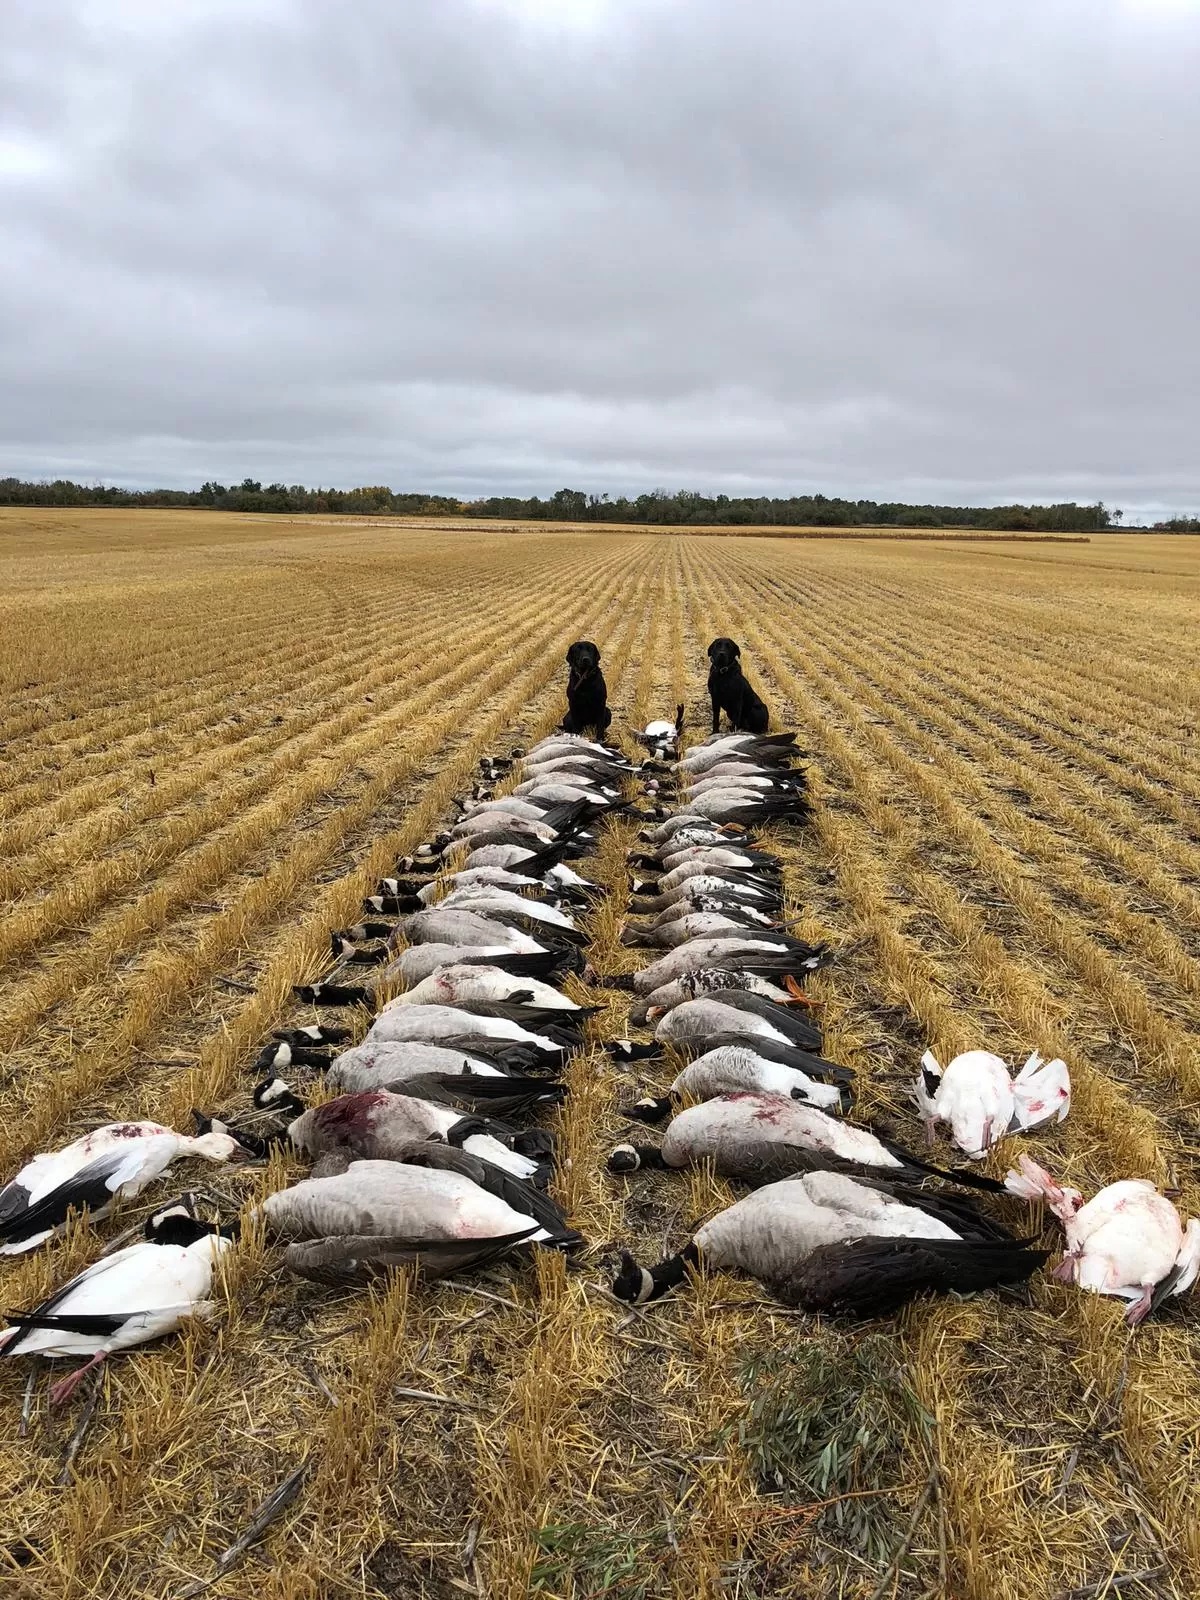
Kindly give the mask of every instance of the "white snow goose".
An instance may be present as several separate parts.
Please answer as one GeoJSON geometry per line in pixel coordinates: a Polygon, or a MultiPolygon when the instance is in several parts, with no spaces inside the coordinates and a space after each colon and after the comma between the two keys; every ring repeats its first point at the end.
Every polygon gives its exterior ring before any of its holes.
{"type": "Polygon", "coordinates": [[[663,718],[652,720],[642,729],[634,731],[633,738],[660,760],[678,748],[684,725],[685,707],[683,703],[677,703],[674,723],[663,718]]]}
{"type": "Polygon", "coordinates": [[[150,1121],[111,1123],[98,1128],[58,1150],[36,1156],[0,1190],[0,1255],[13,1255],[30,1250],[63,1229],[70,1214],[87,1208],[94,1219],[107,1216],[117,1198],[133,1198],[164,1172],[176,1160],[194,1156],[214,1162],[252,1158],[254,1152],[239,1142],[222,1123],[195,1113],[198,1134],[190,1137],[150,1121]]]}
{"type": "Polygon", "coordinates": [[[12,1327],[0,1335],[0,1358],[30,1355],[57,1357],[89,1356],[85,1364],[53,1387],[49,1394],[53,1405],[66,1400],[86,1374],[112,1354],[177,1331],[190,1317],[212,1314],[208,1299],[216,1258],[237,1236],[237,1223],[223,1229],[194,1219],[183,1205],[163,1209],[146,1224],[146,1239],[99,1259],[30,1312],[7,1314],[12,1327]]]}
{"type": "Polygon", "coordinates": [[[1053,1276],[1091,1292],[1129,1300],[1125,1321],[1134,1328],[1168,1299],[1186,1293],[1200,1273],[1200,1220],[1190,1219],[1185,1227],[1174,1205],[1147,1180],[1122,1180],[1104,1187],[1086,1204],[1080,1191],[1058,1183],[1042,1168],[1026,1156],[1019,1157],[1020,1171],[1009,1171],[1007,1183],[1010,1192],[1031,1200],[1045,1200],[1064,1228],[1067,1249],[1053,1276]]]}
{"type": "Polygon", "coordinates": [[[1066,1063],[1057,1058],[1046,1063],[1037,1051],[1031,1054],[1014,1081],[1001,1057],[980,1049],[957,1054],[943,1071],[932,1051],[925,1051],[913,1091],[931,1139],[937,1121],[949,1123],[954,1143],[972,1159],[981,1159],[1006,1134],[1027,1130],[1053,1119],[1063,1122],[1070,1108],[1070,1079],[1066,1063]]]}

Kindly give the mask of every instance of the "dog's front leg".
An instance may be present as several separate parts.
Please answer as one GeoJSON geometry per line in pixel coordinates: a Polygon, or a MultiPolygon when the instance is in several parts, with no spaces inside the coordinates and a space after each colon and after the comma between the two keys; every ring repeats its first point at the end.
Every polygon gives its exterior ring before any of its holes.
{"type": "Polygon", "coordinates": [[[720,702],[715,694],[711,696],[712,702],[712,734],[718,734],[720,725],[720,702]]]}

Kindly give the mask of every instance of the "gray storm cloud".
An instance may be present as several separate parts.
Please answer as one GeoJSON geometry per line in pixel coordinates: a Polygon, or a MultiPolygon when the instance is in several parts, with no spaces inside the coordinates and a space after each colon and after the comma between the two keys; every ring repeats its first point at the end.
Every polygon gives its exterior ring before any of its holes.
{"type": "Polygon", "coordinates": [[[310,3],[9,0],[0,76],[0,471],[164,485],[253,477],[477,493],[686,487],[771,493],[803,490],[948,501],[1100,497],[1135,510],[1200,509],[1200,330],[1195,293],[1200,246],[1200,5],[1181,0],[1013,0],[997,5],[727,1],[310,3]]]}

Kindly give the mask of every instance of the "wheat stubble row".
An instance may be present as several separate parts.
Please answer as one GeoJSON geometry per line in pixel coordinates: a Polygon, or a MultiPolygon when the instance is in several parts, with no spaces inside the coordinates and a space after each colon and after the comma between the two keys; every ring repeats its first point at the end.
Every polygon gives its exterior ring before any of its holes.
{"type": "MultiPolygon", "coordinates": [[[[368,753],[380,743],[385,728],[398,732],[397,719],[414,715],[409,702],[444,695],[447,681],[464,666],[461,649],[475,624],[450,620],[436,612],[402,628],[406,649],[413,650],[413,668],[398,676],[388,645],[400,635],[401,615],[392,616],[377,634],[367,622],[363,661],[372,663],[368,671],[358,675],[359,652],[343,657],[336,638],[327,642],[326,683],[313,691],[307,714],[279,731],[259,737],[259,765],[237,783],[226,778],[211,799],[195,794],[192,777],[167,775],[161,787],[169,806],[189,805],[165,820],[151,817],[122,848],[94,857],[84,844],[78,871],[60,873],[52,890],[17,907],[0,936],[0,961],[9,960],[35,945],[44,946],[46,935],[58,926],[77,925],[83,916],[121,890],[156,873],[194,841],[214,836],[224,819],[241,817],[250,803],[270,791],[276,804],[286,783],[298,772],[306,777],[308,791],[318,790],[354,762],[354,740],[368,753]]],[[[126,810],[90,824],[106,844],[111,844],[129,815],[126,810]]],[[[209,778],[219,775],[234,753],[221,750],[213,757],[209,778]]],[[[479,647],[482,651],[502,636],[503,622],[496,621],[479,647]]]]}
{"type": "MultiPolygon", "coordinates": [[[[94,815],[96,803],[128,783],[125,769],[140,758],[155,764],[170,781],[143,794],[136,810],[147,818],[166,810],[226,765],[269,752],[327,715],[332,695],[346,702],[373,694],[394,675],[393,653],[401,641],[411,657],[413,677],[438,670],[439,640],[453,629],[455,616],[488,606],[488,600],[514,591],[510,576],[503,572],[429,586],[401,582],[385,587],[363,585],[357,596],[339,597],[337,615],[326,619],[307,601],[285,620],[282,635],[245,646],[250,672],[243,679],[238,655],[213,669],[221,674],[221,695],[215,700],[209,679],[196,683],[187,673],[174,703],[135,711],[137,731],[132,744],[115,737],[111,728],[87,734],[85,744],[105,746],[89,759],[109,773],[107,780],[80,781],[87,758],[78,762],[68,749],[55,779],[72,782],[46,812],[44,785],[31,785],[28,801],[37,813],[3,835],[6,858],[46,827],[87,811],[87,827],[77,838],[56,836],[51,847],[81,857],[109,844],[112,837],[134,826],[128,802],[100,819],[94,815]],[[207,757],[193,783],[188,781],[187,763],[207,757]],[[214,719],[214,702],[223,715],[214,719]]],[[[547,576],[547,563],[536,574],[547,576]]]]}

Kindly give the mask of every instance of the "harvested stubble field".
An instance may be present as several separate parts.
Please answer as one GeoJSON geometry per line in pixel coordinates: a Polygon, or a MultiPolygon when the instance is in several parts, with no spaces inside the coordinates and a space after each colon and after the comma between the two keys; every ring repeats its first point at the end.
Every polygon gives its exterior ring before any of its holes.
{"type": "MultiPolygon", "coordinates": [[[[801,934],[833,940],[841,958],[819,982],[831,1054],[860,1072],[860,1111],[920,1139],[907,1088],[923,1046],[1062,1053],[1076,1086],[1070,1120],[1027,1146],[1087,1192],[1120,1175],[1179,1185],[1181,1211],[1200,1215],[1200,784],[1195,541],[1111,536],[1082,545],[724,540],[642,532],[304,526],[199,514],[0,513],[3,792],[0,796],[0,1173],[103,1120],[144,1115],[183,1127],[190,1107],[245,1108],[258,1044],[293,1008],[289,987],[324,970],[328,929],[352,920],[364,892],[442,818],[482,754],[534,738],[557,720],[565,645],[582,634],[600,643],[618,723],[639,723],[686,700],[691,728],[703,728],[703,648],[715,633],[733,634],[776,716],[811,750],[812,826],[775,833],[801,934]]],[[[216,1323],[109,1364],[93,1394],[50,1414],[42,1374],[22,1420],[26,1372],[0,1368],[1,1584],[13,1597],[175,1597],[211,1580],[211,1596],[746,1596],[1188,1596],[1200,1589],[1200,1312],[1193,1298],[1129,1337],[1117,1301],[1086,1298],[1039,1275],[1028,1295],[921,1304],[874,1330],[819,1326],[767,1303],[754,1284],[720,1277],[632,1314],[603,1292],[617,1241],[653,1257],[727,1197],[707,1174],[615,1182],[601,1171],[632,1081],[597,1046],[624,1029],[619,993],[596,991],[596,1047],[571,1065],[562,1195],[594,1249],[569,1271],[559,1259],[430,1288],[401,1278],[376,1294],[341,1294],[282,1277],[274,1252],[252,1237],[231,1261],[216,1323]],[[302,1490],[261,1542],[223,1572],[217,1563],[270,1493],[306,1460],[302,1490]],[[826,1442],[826,1492],[810,1458],[826,1442]]],[[[0,1307],[29,1305],[172,1190],[163,1183],[121,1217],[3,1266],[0,1307]]],[[[618,823],[590,867],[613,891],[591,920],[593,960],[602,972],[641,964],[618,941],[632,822],[618,823]]],[[[181,1172],[231,1207],[303,1170],[277,1156],[267,1170],[181,1172]]]]}

